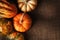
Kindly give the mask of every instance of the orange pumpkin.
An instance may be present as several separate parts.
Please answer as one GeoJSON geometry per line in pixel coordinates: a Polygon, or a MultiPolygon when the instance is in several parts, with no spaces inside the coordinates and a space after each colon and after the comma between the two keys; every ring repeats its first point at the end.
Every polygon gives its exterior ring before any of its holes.
{"type": "Polygon", "coordinates": [[[11,4],[6,1],[0,1],[0,17],[7,18],[11,18],[15,16],[17,12],[17,9],[14,4],[11,4]]]}
{"type": "Polygon", "coordinates": [[[7,19],[0,18],[0,32],[5,35],[10,34],[8,33],[12,32],[12,26],[11,21],[5,20],[7,19]]]}
{"type": "Polygon", "coordinates": [[[32,21],[29,15],[28,14],[20,13],[21,14],[16,15],[13,19],[14,23],[14,27],[16,31],[23,32],[25,32],[31,27],[32,21]],[[24,14],[23,18],[22,16],[24,14]],[[22,21],[21,19],[22,18],[22,21]]]}
{"type": "Polygon", "coordinates": [[[20,33],[16,32],[14,32],[8,35],[7,36],[8,39],[15,40],[24,40],[24,36],[20,33]]]}

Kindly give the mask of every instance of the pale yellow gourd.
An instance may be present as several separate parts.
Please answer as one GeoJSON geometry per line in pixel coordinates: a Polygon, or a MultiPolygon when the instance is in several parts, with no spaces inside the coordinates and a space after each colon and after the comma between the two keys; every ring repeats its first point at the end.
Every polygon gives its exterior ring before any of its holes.
{"type": "Polygon", "coordinates": [[[21,11],[26,12],[28,12],[34,10],[37,4],[37,0],[18,0],[18,5],[21,10],[21,11]]]}

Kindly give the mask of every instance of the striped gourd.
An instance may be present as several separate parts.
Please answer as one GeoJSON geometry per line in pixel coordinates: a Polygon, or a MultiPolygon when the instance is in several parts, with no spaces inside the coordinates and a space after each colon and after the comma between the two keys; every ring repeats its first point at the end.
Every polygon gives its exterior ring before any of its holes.
{"type": "Polygon", "coordinates": [[[0,1],[0,17],[7,18],[11,18],[16,15],[17,11],[16,7],[14,5],[4,1],[0,1]]]}

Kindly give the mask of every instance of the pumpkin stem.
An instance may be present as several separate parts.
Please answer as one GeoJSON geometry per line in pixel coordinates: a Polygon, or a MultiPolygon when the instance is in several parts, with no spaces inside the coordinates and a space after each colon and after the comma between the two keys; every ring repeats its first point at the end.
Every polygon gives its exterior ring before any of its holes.
{"type": "Polygon", "coordinates": [[[20,19],[20,23],[22,24],[24,15],[26,13],[23,13],[20,19]]]}

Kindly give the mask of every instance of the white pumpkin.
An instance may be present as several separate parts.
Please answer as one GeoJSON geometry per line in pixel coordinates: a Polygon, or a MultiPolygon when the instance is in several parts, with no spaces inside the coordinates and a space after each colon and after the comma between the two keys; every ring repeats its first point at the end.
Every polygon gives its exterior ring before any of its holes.
{"type": "Polygon", "coordinates": [[[37,0],[18,0],[18,5],[21,10],[21,11],[26,12],[28,12],[34,10],[37,4],[37,0]]]}

